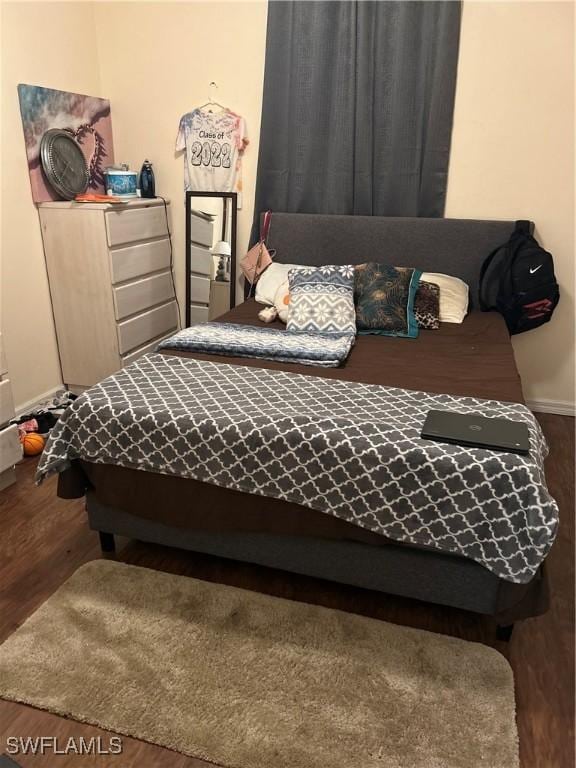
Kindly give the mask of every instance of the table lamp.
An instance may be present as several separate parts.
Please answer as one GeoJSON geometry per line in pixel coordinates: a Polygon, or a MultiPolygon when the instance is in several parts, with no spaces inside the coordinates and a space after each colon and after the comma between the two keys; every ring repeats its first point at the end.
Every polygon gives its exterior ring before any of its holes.
{"type": "Polygon", "coordinates": [[[215,278],[216,281],[227,282],[230,280],[230,268],[231,246],[226,241],[220,240],[212,247],[211,252],[214,255],[219,257],[218,265],[215,278]]]}

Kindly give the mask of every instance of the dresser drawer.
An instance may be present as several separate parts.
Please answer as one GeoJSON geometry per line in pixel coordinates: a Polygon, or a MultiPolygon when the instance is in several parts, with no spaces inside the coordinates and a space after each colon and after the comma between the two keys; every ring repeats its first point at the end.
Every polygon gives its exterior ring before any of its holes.
{"type": "Polygon", "coordinates": [[[110,251],[112,283],[117,283],[129,280],[153,272],[169,268],[170,264],[170,240],[166,239],[137,244],[129,247],[120,248],[110,251]]]}
{"type": "Polygon", "coordinates": [[[212,277],[212,268],[214,257],[208,249],[191,244],[190,251],[190,272],[212,277]]]}
{"type": "Polygon", "coordinates": [[[164,205],[128,210],[117,210],[107,211],[105,214],[108,243],[111,246],[165,236],[168,234],[164,205]]]}
{"type": "Polygon", "coordinates": [[[203,245],[211,248],[213,244],[213,222],[191,214],[190,223],[190,239],[192,243],[203,245]]]}
{"type": "Polygon", "coordinates": [[[209,310],[208,306],[198,306],[190,305],[190,320],[191,324],[195,323],[199,323],[208,321],[209,317],[209,310]]]}
{"type": "Polygon", "coordinates": [[[193,274],[190,281],[190,301],[196,303],[201,303],[208,304],[210,300],[210,279],[207,277],[194,276],[193,274]]]}
{"type": "Polygon", "coordinates": [[[14,409],[14,405],[10,381],[9,379],[0,380],[0,426],[6,424],[9,420],[13,418],[15,414],[14,409]]]}
{"type": "Polygon", "coordinates": [[[138,348],[129,353],[129,354],[122,357],[122,366],[124,367],[138,359],[144,355],[155,351],[156,348],[161,341],[177,331],[173,330],[169,334],[156,339],[151,343],[138,348]]]}
{"type": "Polygon", "coordinates": [[[131,315],[159,304],[167,302],[174,297],[174,293],[171,272],[164,272],[141,279],[113,289],[116,318],[119,320],[131,315]]]}
{"type": "Polygon", "coordinates": [[[0,472],[3,472],[18,462],[22,457],[22,448],[19,439],[17,425],[12,425],[0,431],[0,472]]]}
{"type": "Polygon", "coordinates": [[[151,310],[118,324],[117,328],[118,332],[119,352],[123,355],[176,328],[177,324],[177,311],[175,302],[171,302],[151,310]]]}

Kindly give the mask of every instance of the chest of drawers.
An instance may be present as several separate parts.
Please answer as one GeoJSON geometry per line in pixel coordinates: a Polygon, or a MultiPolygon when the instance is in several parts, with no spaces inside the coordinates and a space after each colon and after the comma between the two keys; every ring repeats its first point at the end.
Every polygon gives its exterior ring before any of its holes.
{"type": "Polygon", "coordinates": [[[71,391],[80,392],[152,349],[163,338],[173,333],[178,328],[178,316],[170,267],[170,249],[167,214],[162,200],[134,200],[122,206],[62,202],[40,204],[39,209],[51,297],[64,382],[71,391]]]}

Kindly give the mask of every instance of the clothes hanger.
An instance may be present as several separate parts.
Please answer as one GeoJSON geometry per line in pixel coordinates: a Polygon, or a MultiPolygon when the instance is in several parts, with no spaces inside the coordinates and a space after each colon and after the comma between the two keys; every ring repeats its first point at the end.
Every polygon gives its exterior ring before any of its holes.
{"type": "MultiPolygon", "coordinates": [[[[209,85],[210,91],[210,96],[209,101],[203,104],[196,109],[202,110],[207,107],[211,107],[216,106],[223,110],[227,110],[228,108],[220,103],[214,100],[213,93],[214,87],[217,91],[218,87],[214,81],[211,81],[209,85]]],[[[212,113],[213,111],[212,109],[208,109],[208,112],[212,113]]]]}

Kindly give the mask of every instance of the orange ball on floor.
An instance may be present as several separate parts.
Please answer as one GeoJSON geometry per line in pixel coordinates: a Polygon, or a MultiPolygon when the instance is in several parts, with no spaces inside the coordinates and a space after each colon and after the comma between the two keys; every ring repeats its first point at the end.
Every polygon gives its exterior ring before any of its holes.
{"type": "Polygon", "coordinates": [[[21,442],[23,447],[24,456],[35,456],[41,453],[45,444],[45,439],[40,434],[34,433],[28,433],[21,438],[21,442]]]}

